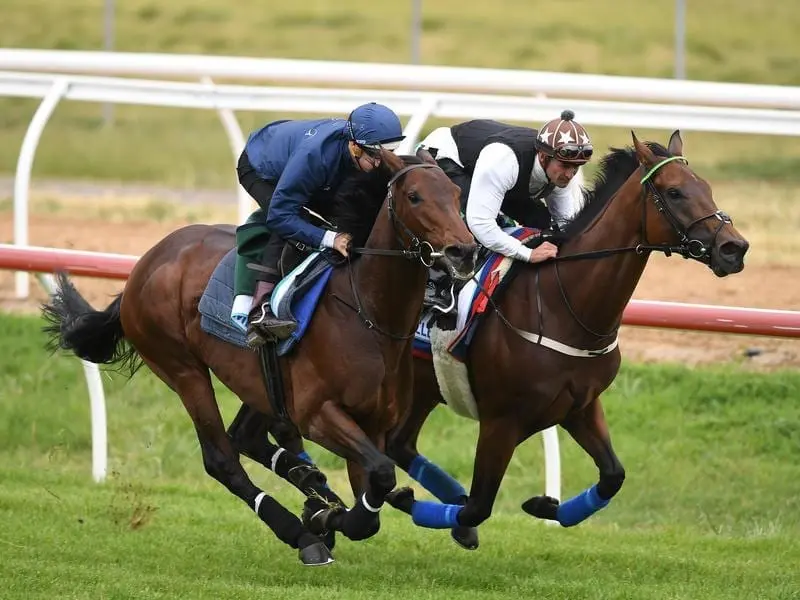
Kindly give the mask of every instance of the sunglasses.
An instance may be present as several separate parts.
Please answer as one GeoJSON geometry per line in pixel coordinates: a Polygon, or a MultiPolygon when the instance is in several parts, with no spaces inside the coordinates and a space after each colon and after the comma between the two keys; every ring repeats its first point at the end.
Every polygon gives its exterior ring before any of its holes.
{"type": "Polygon", "coordinates": [[[586,161],[590,160],[593,154],[593,148],[591,144],[587,145],[565,145],[558,148],[555,152],[555,157],[562,160],[571,161],[581,160],[586,161]]]}

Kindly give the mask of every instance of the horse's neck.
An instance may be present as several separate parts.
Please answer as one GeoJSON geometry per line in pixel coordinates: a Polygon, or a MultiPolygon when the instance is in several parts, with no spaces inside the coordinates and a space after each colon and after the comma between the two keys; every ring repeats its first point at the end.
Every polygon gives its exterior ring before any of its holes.
{"type": "MultiPolygon", "coordinates": [[[[597,259],[592,258],[559,264],[559,271],[565,292],[573,310],[585,325],[596,332],[608,333],[620,322],[623,310],[630,300],[647,263],[649,253],[628,252],[597,259]]],[[[637,170],[621,187],[605,208],[588,229],[562,248],[560,254],[567,255],[613,248],[632,247],[641,243],[642,209],[641,191],[637,170]]]]}
{"type": "MultiPolygon", "coordinates": [[[[397,256],[363,255],[355,267],[355,273],[357,290],[369,318],[381,329],[396,335],[407,335],[416,326],[422,304],[427,271],[418,260],[410,260],[397,256]]],[[[399,250],[403,249],[390,220],[386,203],[384,203],[365,246],[366,248],[399,250]]]]}

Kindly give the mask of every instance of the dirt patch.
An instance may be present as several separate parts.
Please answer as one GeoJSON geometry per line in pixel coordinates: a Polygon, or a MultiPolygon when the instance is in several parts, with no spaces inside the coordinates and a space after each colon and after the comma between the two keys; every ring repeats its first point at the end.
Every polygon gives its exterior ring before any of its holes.
{"type": "MultiPolygon", "coordinates": [[[[652,258],[635,294],[634,298],[643,299],[795,310],[800,307],[800,267],[774,266],[759,264],[748,265],[741,274],[722,279],[717,278],[704,266],[675,257],[668,258],[657,256],[652,258]]],[[[626,360],[679,362],[692,365],[697,364],[734,361],[750,367],[765,369],[800,365],[800,342],[796,340],[726,334],[686,332],[644,328],[624,327],[621,336],[621,347],[626,360]]],[[[31,244],[45,246],[140,255],[165,235],[185,223],[173,221],[158,223],[146,220],[115,222],[61,215],[38,215],[31,219],[31,244]]],[[[0,271],[0,309],[33,312],[47,297],[34,280],[31,300],[21,301],[14,298],[14,278],[12,272],[0,271]]],[[[77,277],[76,285],[96,307],[104,306],[122,288],[122,282],[77,277]]],[[[3,212],[0,216],[0,239],[9,243],[12,238],[12,214],[3,212]]]]}

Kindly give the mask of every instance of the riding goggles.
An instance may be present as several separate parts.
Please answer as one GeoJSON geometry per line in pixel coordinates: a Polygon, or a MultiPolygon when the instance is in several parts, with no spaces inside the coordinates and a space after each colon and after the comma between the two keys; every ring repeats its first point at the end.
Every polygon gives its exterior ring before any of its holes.
{"type": "Polygon", "coordinates": [[[555,150],[554,155],[557,159],[570,162],[575,161],[589,161],[593,154],[593,148],[591,144],[583,145],[566,144],[559,147],[555,150]]]}

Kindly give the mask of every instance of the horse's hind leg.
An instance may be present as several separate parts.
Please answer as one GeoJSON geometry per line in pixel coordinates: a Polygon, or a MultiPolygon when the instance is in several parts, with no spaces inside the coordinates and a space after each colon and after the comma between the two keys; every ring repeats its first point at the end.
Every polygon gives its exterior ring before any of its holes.
{"type": "Polygon", "coordinates": [[[561,425],[593,459],[599,471],[599,483],[578,495],[561,503],[554,499],[544,496],[534,497],[522,504],[522,509],[536,517],[558,521],[562,525],[566,527],[578,524],[607,505],[611,499],[622,487],[625,477],[625,471],[611,445],[610,436],[600,400],[598,397],[581,410],[570,415],[561,425]]]}
{"type": "MultiPolygon", "coordinates": [[[[468,494],[461,484],[440,467],[418,452],[417,443],[422,427],[430,414],[440,402],[440,395],[433,390],[439,390],[433,369],[424,368],[414,371],[414,398],[411,409],[400,425],[387,435],[387,454],[409,475],[444,504],[466,505],[468,494]]],[[[473,550],[479,547],[477,528],[458,526],[451,530],[452,538],[462,547],[473,550]]],[[[395,506],[395,499],[399,499],[396,507],[402,509],[402,496],[409,494],[405,489],[390,494],[386,501],[395,506]]]]}
{"type": "Polygon", "coordinates": [[[266,467],[296,487],[308,497],[320,497],[331,503],[343,504],[340,498],[327,486],[325,475],[312,463],[297,456],[297,446],[302,450],[302,438],[289,432],[286,426],[279,430],[267,416],[247,405],[243,404],[227,431],[228,436],[238,452],[266,467]],[[274,434],[281,445],[277,446],[271,443],[266,435],[270,432],[274,434]],[[284,448],[285,442],[295,447],[291,449],[284,448]]]}
{"type": "Polygon", "coordinates": [[[157,366],[150,364],[151,368],[177,392],[193,421],[200,444],[206,472],[247,504],[282,542],[300,550],[300,559],[306,565],[319,565],[331,563],[333,559],[325,545],[305,528],[298,518],[265,492],[254,485],[242,467],[238,454],[233,447],[226,433],[215,397],[208,370],[203,367],[183,367],[177,375],[164,376],[164,371],[157,366]]]}
{"type": "MultiPolygon", "coordinates": [[[[344,508],[345,504],[327,485],[325,476],[310,459],[302,459],[296,454],[303,451],[302,439],[292,425],[281,423],[271,423],[268,417],[247,405],[243,404],[228,429],[227,434],[233,445],[240,453],[264,466],[293,485],[307,497],[303,511],[304,519],[332,507],[344,508]],[[280,445],[272,445],[266,436],[269,431],[280,445]]],[[[317,532],[331,551],[335,545],[335,533],[330,530],[317,532]]]]}
{"type": "Polygon", "coordinates": [[[465,506],[424,501],[416,501],[411,497],[403,509],[411,514],[415,524],[428,528],[441,529],[459,526],[476,527],[490,516],[497,493],[510,460],[520,437],[518,423],[513,420],[505,420],[481,421],[477,448],[475,456],[473,478],[470,493],[465,506]]]}

